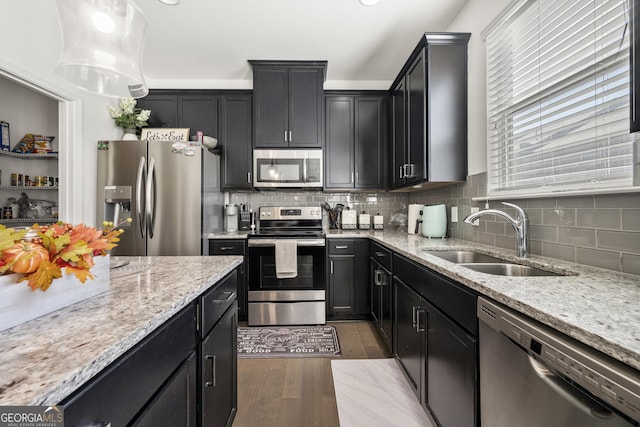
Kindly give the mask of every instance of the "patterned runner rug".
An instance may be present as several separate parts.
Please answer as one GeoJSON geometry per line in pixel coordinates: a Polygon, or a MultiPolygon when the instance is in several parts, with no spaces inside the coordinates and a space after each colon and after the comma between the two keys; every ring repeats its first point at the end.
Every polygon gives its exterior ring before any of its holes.
{"type": "Polygon", "coordinates": [[[289,327],[279,326],[277,327],[239,327],[237,343],[238,357],[335,357],[340,355],[340,349],[336,331],[333,326],[327,326],[289,327]]]}

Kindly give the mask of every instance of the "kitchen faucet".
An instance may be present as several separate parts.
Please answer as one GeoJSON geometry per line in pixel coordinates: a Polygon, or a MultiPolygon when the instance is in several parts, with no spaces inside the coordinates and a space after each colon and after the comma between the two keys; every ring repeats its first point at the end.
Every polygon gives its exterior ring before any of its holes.
{"type": "Polygon", "coordinates": [[[517,257],[528,257],[529,237],[529,219],[527,214],[523,209],[516,205],[510,203],[502,202],[503,205],[511,207],[515,209],[517,214],[515,219],[505,212],[497,209],[487,209],[472,213],[465,218],[463,222],[471,224],[477,219],[482,216],[490,214],[496,215],[511,224],[516,232],[517,238],[517,257]]]}

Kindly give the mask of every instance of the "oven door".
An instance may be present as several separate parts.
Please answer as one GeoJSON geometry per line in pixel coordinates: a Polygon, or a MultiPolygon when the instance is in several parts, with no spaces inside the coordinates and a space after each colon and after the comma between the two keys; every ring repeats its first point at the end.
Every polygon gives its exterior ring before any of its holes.
{"type": "Polygon", "coordinates": [[[280,279],[276,277],[275,252],[275,240],[269,239],[250,239],[248,243],[249,279],[248,292],[295,291],[325,291],[325,279],[324,275],[325,265],[325,250],[324,239],[298,240],[297,255],[297,276],[293,278],[286,278],[280,279]]]}
{"type": "Polygon", "coordinates": [[[297,278],[277,278],[275,264],[275,242],[269,239],[248,239],[248,322],[249,326],[268,325],[303,325],[324,324],[326,320],[325,259],[324,239],[298,240],[297,255],[297,278]]]}

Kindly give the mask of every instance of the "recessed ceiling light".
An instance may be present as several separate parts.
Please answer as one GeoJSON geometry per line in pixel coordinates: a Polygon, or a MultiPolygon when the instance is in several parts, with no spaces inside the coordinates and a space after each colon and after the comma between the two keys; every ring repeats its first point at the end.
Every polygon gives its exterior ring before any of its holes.
{"type": "Polygon", "coordinates": [[[181,1],[179,0],[158,0],[162,3],[168,5],[176,5],[181,1]]]}
{"type": "Polygon", "coordinates": [[[381,0],[359,0],[362,5],[367,6],[373,6],[378,4],[381,0]]]}

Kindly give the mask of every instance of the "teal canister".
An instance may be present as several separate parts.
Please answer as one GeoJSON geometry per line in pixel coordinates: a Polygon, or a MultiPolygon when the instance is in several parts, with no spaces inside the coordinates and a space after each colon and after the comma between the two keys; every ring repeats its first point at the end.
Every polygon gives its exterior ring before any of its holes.
{"type": "Polygon", "coordinates": [[[446,207],[443,203],[438,205],[434,205],[424,206],[422,210],[422,232],[423,236],[431,238],[445,238],[447,231],[447,222],[446,207]]]}

